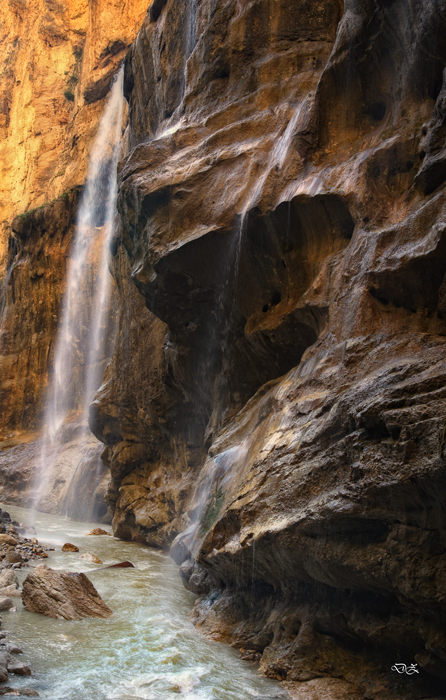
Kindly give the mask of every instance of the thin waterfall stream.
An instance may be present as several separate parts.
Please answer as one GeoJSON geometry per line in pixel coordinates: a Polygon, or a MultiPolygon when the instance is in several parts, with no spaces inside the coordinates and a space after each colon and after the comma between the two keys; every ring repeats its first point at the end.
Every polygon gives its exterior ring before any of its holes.
{"type": "MultiPolygon", "coordinates": [[[[112,87],[108,101],[100,123],[89,161],[88,175],[77,213],[75,235],[67,271],[67,285],[62,308],[62,318],[56,342],[52,375],[47,400],[40,466],[36,473],[32,506],[37,511],[46,497],[50,478],[59,452],[58,448],[63,439],[63,428],[73,414],[77,417],[80,428],[79,441],[86,440],[88,433],[88,409],[93,394],[101,383],[106,360],[110,353],[114,329],[110,306],[110,298],[112,278],[108,268],[110,258],[109,249],[116,209],[117,187],[117,163],[120,150],[124,108],[123,85],[123,68],[121,68],[112,87]]],[[[65,510],[69,513],[69,505],[74,496],[72,488],[67,495],[65,510]]]]}

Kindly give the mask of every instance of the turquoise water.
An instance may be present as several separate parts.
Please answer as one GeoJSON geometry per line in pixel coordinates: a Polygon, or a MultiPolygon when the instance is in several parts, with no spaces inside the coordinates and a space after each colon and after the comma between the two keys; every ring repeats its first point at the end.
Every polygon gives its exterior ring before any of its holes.
{"type": "MultiPolygon", "coordinates": [[[[78,523],[55,516],[38,513],[35,522],[38,540],[54,546],[60,551],[50,552],[46,563],[56,570],[85,571],[108,606],[113,610],[113,615],[106,620],[89,618],[79,621],[57,620],[26,611],[17,598],[17,612],[3,612],[3,628],[25,653],[20,659],[32,666],[33,678],[10,677],[9,686],[35,688],[42,698],[49,700],[176,700],[237,700],[285,698],[278,683],[260,677],[253,666],[240,660],[238,651],[220,643],[207,641],[187,620],[196,597],[183,588],[176,566],[167,555],[134,543],[128,543],[106,536],[85,536],[97,523],[78,523]],[[89,572],[99,566],[80,560],[79,555],[88,551],[97,555],[105,565],[129,559],[136,568],[89,572]],[[79,553],[61,553],[60,548],[66,541],[75,544],[81,549],[79,553]]],[[[17,507],[0,505],[16,520],[26,524],[30,512],[17,507]]],[[[25,568],[20,575],[23,580],[29,570],[25,568]]]]}

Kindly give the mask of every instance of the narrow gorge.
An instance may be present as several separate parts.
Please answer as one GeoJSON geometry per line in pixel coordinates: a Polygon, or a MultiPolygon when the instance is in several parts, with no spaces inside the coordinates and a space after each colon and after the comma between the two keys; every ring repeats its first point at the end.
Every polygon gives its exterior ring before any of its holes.
{"type": "MultiPolygon", "coordinates": [[[[294,700],[443,700],[446,694],[446,1],[442,0],[175,0],[132,1],[9,0],[0,25],[2,80],[0,87],[0,219],[0,501],[30,507],[45,430],[45,417],[79,206],[86,179],[88,160],[114,79],[123,70],[124,118],[117,177],[117,211],[109,244],[115,336],[109,332],[93,367],[104,378],[89,407],[89,433],[82,415],[82,385],[91,368],[81,335],[94,321],[94,279],[104,257],[97,246],[92,253],[90,278],[79,291],[85,329],[69,337],[76,361],[65,380],[72,400],[62,428],[61,449],[41,511],[112,524],[115,537],[170,555],[186,589],[197,596],[190,618],[205,638],[231,645],[294,700]]],[[[189,696],[245,699],[246,695],[220,695],[189,696]]]]}

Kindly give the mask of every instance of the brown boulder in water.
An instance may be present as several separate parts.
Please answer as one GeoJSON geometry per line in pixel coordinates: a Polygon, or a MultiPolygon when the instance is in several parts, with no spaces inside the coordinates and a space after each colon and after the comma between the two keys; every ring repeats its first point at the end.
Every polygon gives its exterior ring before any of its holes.
{"type": "Polygon", "coordinates": [[[77,546],[70,543],[65,543],[62,548],[61,551],[64,552],[79,552],[79,548],[77,546]]]}
{"type": "Polygon", "coordinates": [[[86,536],[97,536],[104,535],[111,536],[111,533],[110,533],[106,531],[101,528],[96,528],[86,534],[88,535],[86,536]]]}
{"type": "Polygon", "coordinates": [[[58,573],[44,564],[40,564],[28,575],[23,584],[22,597],[23,606],[29,611],[36,612],[59,619],[74,620],[79,620],[85,617],[93,617],[106,618],[112,615],[112,611],[102,600],[93,585],[83,573],[58,573]]]}

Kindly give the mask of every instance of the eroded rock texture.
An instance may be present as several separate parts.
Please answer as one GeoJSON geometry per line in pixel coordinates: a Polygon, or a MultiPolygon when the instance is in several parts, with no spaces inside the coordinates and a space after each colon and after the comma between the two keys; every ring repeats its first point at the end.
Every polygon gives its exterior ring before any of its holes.
{"type": "Polygon", "coordinates": [[[12,436],[15,431],[30,432],[38,430],[42,420],[44,408],[42,401],[48,380],[48,369],[57,329],[66,276],[67,262],[73,235],[75,214],[79,199],[79,187],[50,204],[29,214],[16,217],[12,226],[13,234],[10,239],[6,278],[0,293],[1,332],[0,337],[0,401],[2,408],[1,436],[4,440],[12,436]]]}
{"type": "Polygon", "coordinates": [[[74,620],[80,620],[85,617],[108,618],[113,613],[101,598],[91,582],[83,573],[59,573],[44,564],[40,564],[35,568],[34,572],[29,574],[23,583],[22,600],[24,607],[31,612],[40,613],[57,619],[74,620]]]}
{"type": "Polygon", "coordinates": [[[269,676],[303,683],[323,676],[352,683],[354,698],[438,697],[446,693],[445,576],[446,261],[445,121],[446,5],[432,0],[279,2],[222,0],[186,3],[170,0],[154,4],[127,56],[125,87],[129,103],[128,156],[120,163],[120,230],[115,243],[115,271],[122,297],[120,340],[109,373],[92,411],[92,429],[104,441],[112,475],[116,532],[160,545],[188,526],[172,547],[187,586],[201,594],[193,618],[206,634],[262,655],[261,669],[269,676]],[[394,662],[417,663],[420,673],[402,677],[390,670],[394,662]]]}

